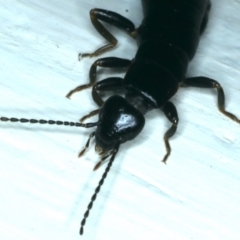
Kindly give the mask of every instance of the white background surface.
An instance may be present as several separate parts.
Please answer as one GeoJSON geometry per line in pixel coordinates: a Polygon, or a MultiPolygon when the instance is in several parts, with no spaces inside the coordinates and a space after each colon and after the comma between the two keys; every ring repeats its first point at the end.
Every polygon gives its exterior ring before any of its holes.
{"type": "MultiPolygon", "coordinates": [[[[193,89],[181,89],[173,99],[177,107],[180,120],[178,130],[171,142],[173,151],[166,166],[161,161],[165,153],[162,137],[170,124],[159,111],[154,111],[146,115],[146,125],[140,136],[133,141],[122,145],[107,179],[88,219],[82,239],[135,239],[139,240],[148,239],[188,239],[240,239],[240,126],[219,113],[216,106],[216,94],[215,90],[193,89]]],[[[137,1],[84,0],[62,1],[11,0],[1,2],[0,17],[1,21],[0,42],[0,106],[1,116],[75,121],[96,107],[88,90],[75,95],[69,100],[64,97],[68,91],[78,85],[88,82],[88,72],[93,59],[85,59],[80,63],[77,58],[79,52],[88,52],[102,46],[105,42],[92,26],[89,17],[89,9],[96,7],[113,10],[129,18],[138,26],[142,19],[141,4],[137,1]]],[[[6,123],[0,122],[0,239],[8,240],[79,239],[78,231],[81,218],[106,165],[94,173],[92,169],[98,159],[92,147],[82,158],[78,159],[77,155],[84,145],[91,130],[77,128],[6,123]]],[[[227,109],[240,117],[240,0],[212,0],[212,7],[208,27],[201,39],[197,54],[190,66],[188,76],[207,76],[218,80],[225,89],[227,109]]],[[[133,58],[137,48],[135,41],[122,32],[109,27],[119,40],[118,48],[103,56],[113,56],[133,58]]]]}

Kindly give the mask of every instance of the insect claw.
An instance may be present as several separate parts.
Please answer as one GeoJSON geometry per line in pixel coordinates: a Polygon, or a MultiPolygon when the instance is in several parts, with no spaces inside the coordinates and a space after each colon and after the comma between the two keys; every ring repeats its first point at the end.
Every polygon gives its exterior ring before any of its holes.
{"type": "Polygon", "coordinates": [[[170,154],[169,148],[168,150],[167,148],[167,152],[164,157],[162,161],[165,165],[170,154]]]}
{"type": "Polygon", "coordinates": [[[66,96],[66,98],[70,99],[71,93],[68,93],[66,96]]]}
{"type": "Polygon", "coordinates": [[[166,164],[167,158],[169,156],[166,155],[162,161],[165,165],[166,164]]]}

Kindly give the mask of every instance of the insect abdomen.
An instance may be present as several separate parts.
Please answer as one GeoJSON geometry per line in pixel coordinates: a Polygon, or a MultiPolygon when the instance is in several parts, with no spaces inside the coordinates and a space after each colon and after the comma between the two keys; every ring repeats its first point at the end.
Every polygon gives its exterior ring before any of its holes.
{"type": "Polygon", "coordinates": [[[142,23],[138,30],[138,43],[141,45],[142,42],[149,40],[158,40],[162,42],[169,43],[175,46],[185,52],[188,56],[190,61],[192,59],[196,51],[198,45],[200,34],[200,30],[205,11],[208,3],[208,0],[149,0],[141,0],[144,8],[144,18],[142,23]]]}

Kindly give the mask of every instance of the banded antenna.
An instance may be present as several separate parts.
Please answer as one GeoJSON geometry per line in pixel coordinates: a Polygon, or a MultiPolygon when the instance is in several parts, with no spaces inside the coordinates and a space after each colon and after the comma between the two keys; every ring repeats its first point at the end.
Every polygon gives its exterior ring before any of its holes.
{"type": "Polygon", "coordinates": [[[70,126],[81,127],[88,128],[96,126],[100,123],[99,122],[89,123],[83,123],[75,122],[63,121],[45,120],[41,119],[41,120],[32,119],[18,118],[12,118],[2,117],[1,116],[0,121],[7,122],[9,121],[12,122],[28,123],[28,122],[33,124],[37,123],[42,124],[46,124],[55,125],[53,124],[59,125],[70,126]]]}
{"type": "MultiPolygon", "coordinates": [[[[120,144],[120,142],[118,142],[112,150],[108,152],[103,151],[98,155],[104,155],[96,165],[93,170],[97,170],[100,166],[106,159],[110,157],[109,163],[108,164],[102,176],[94,193],[91,198],[90,202],[87,207],[87,209],[83,216],[83,218],[80,225],[80,235],[82,235],[84,231],[84,226],[95,201],[97,197],[97,195],[100,191],[101,187],[103,184],[111,167],[119,148],[120,144]]],[[[96,126],[101,122],[87,123],[71,122],[67,121],[63,121],[45,120],[42,119],[38,120],[34,119],[16,118],[12,118],[2,117],[1,116],[0,121],[5,122],[9,122],[7,121],[13,122],[28,123],[37,124],[35,123],[42,124],[58,125],[71,126],[89,128],[96,126]]],[[[92,133],[91,133],[87,142],[83,150],[79,153],[79,157],[81,157],[84,153],[87,148],[88,148],[91,138],[95,136],[95,132],[94,132],[92,133]]],[[[94,149],[99,150],[97,146],[94,149]]]]}
{"type": "Polygon", "coordinates": [[[93,204],[97,197],[97,195],[100,191],[101,187],[103,184],[111,167],[117,153],[120,145],[120,142],[118,142],[113,149],[110,154],[112,155],[106,155],[111,157],[107,166],[103,174],[101,179],[98,184],[97,188],[96,188],[94,193],[91,198],[90,203],[88,204],[86,212],[84,214],[83,218],[81,222],[80,233],[80,235],[82,235],[84,231],[84,226],[89,215],[90,211],[93,206],[93,204]]]}

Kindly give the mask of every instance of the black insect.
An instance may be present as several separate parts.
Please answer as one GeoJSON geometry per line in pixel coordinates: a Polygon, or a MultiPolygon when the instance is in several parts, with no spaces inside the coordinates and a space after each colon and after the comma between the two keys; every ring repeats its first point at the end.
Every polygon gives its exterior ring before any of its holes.
{"type": "Polygon", "coordinates": [[[178,118],[176,107],[169,100],[177,91],[179,87],[216,88],[218,95],[217,105],[220,111],[231,119],[240,124],[240,120],[234,115],[226,111],[224,105],[224,93],[220,84],[215,80],[205,77],[185,78],[188,64],[194,56],[199,42],[199,38],[206,26],[211,5],[210,0],[142,0],[144,18],[141,25],[136,29],[132,22],[124,17],[114,12],[101,9],[94,9],[90,11],[91,21],[96,29],[109,43],[92,53],[80,54],[79,57],[95,57],[115,47],[117,43],[117,39],[104,27],[100,21],[107,23],[124,30],[132,37],[137,39],[139,48],[133,60],[124,59],[113,57],[102,58],[95,61],[91,67],[89,73],[90,83],[76,88],[67,94],[68,99],[74,93],[92,87],[92,97],[99,107],[82,118],[79,123],[45,120],[7,118],[1,117],[0,121],[23,122],[66,125],[89,128],[96,127],[95,131],[91,133],[86,145],[79,155],[81,157],[89,145],[91,138],[95,137],[96,149],[101,157],[94,169],[95,171],[105,160],[110,159],[103,175],[88,206],[81,223],[80,234],[83,234],[83,229],[87,218],[99,191],[109,171],[121,144],[134,138],[141,132],[145,123],[144,114],[153,109],[161,109],[172,124],[164,136],[166,151],[163,162],[167,161],[171,151],[169,140],[177,130],[178,118]],[[96,83],[97,67],[112,68],[127,68],[127,72],[124,78],[114,77],[107,78],[96,83]],[[100,93],[113,90],[121,90],[125,92],[125,97],[113,95],[104,102],[100,96],[100,93]],[[92,123],[81,123],[86,119],[99,113],[99,121],[92,123]]]}

